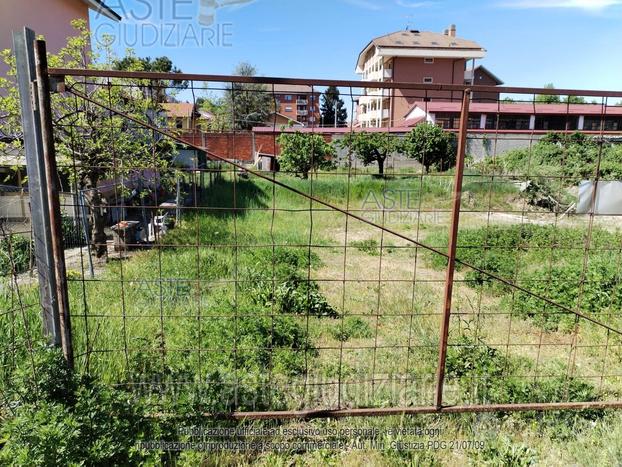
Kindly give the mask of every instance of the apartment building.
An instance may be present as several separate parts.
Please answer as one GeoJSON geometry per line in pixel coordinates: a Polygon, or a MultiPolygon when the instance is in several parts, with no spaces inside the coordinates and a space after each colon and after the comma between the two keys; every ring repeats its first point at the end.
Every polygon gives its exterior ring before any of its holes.
{"type": "Polygon", "coordinates": [[[275,85],[274,88],[276,103],[276,113],[292,121],[297,122],[305,126],[320,126],[320,92],[314,90],[311,86],[299,85],[275,85]]]}
{"type": "MultiPolygon", "coordinates": [[[[475,61],[485,57],[487,51],[475,42],[457,37],[456,25],[452,25],[442,33],[427,32],[411,29],[396,32],[373,39],[361,52],[358,58],[356,71],[364,81],[433,84],[452,84],[463,85],[468,76],[467,68],[471,69],[470,82],[476,77],[475,61]]],[[[399,125],[416,102],[430,99],[451,101],[460,98],[458,93],[435,91],[424,92],[419,90],[399,89],[365,88],[364,95],[358,98],[357,120],[360,127],[382,127],[399,125]]]]}

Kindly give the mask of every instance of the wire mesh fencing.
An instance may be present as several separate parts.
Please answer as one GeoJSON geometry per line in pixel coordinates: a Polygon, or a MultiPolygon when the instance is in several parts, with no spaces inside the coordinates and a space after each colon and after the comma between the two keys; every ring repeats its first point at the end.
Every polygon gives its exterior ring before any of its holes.
{"type": "Polygon", "coordinates": [[[54,69],[49,72],[60,85],[51,97],[59,174],[75,195],[73,209],[82,215],[86,246],[65,257],[76,368],[143,396],[158,413],[185,407],[209,414],[233,413],[241,418],[475,411],[619,407],[621,274],[620,191],[622,112],[615,93],[388,83],[377,83],[54,69]]]}
{"type": "Polygon", "coordinates": [[[0,371],[0,392],[5,400],[5,395],[11,376],[18,367],[22,366],[33,369],[32,360],[33,350],[43,339],[42,329],[39,313],[39,303],[38,294],[33,286],[36,282],[36,272],[33,268],[33,252],[32,231],[24,229],[22,225],[10,226],[0,219],[0,301],[2,308],[0,315],[0,327],[2,331],[0,335],[1,360],[0,371]]]}

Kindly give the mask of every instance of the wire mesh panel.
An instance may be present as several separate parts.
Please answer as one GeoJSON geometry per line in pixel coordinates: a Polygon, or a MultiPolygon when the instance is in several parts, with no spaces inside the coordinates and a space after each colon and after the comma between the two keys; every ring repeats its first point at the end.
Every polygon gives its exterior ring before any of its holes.
{"type": "Polygon", "coordinates": [[[30,230],[22,224],[8,224],[4,221],[0,221],[0,304],[2,305],[0,315],[2,362],[0,370],[0,391],[3,397],[10,385],[10,377],[21,365],[27,372],[34,369],[32,364],[33,350],[42,339],[42,329],[39,308],[39,299],[37,291],[33,286],[36,282],[36,276],[33,267],[34,260],[32,236],[30,230]]]}
{"type": "Polygon", "coordinates": [[[235,412],[240,417],[280,417],[418,412],[578,408],[570,403],[617,404],[620,342],[620,249],[619,212],[609,211],[619,178],[618,107],[597,92],[585,98],[554,90],[504,90],[391,83],[360,83],[115,72],[51,70],[65,82],[54,97],[56,144],[59,168],[75,197],[66,206],[78,214],[76,224],[91,247],[79,246],[66,252],[75,355],[78,368],[146,397],[155,413],[180,406],[211,414],[235,412]]]}

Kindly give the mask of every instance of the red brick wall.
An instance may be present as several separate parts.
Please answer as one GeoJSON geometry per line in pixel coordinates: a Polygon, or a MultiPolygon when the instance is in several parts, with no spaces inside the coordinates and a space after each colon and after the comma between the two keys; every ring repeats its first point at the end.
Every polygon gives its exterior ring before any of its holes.
{"type": "MultiPolygon", "coordinates": [[[[254,162],[254,151],[269,154],[278,154],[279,148],[276,142],[280,132],[268,133],[234,132],[224,133],[206,133],[196,132],[184,134],[182,138],[192,144],[201,147],[207,147],[208,151],[220,157],[248,162],[254,162]]],[[[332,137],[329,133],[322,135],[327,142],[332,141],[332,137]]]]}

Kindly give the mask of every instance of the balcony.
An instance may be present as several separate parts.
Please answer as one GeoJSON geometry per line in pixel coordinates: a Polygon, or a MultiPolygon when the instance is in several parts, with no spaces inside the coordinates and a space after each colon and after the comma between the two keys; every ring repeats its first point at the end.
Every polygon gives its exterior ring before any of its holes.
{"type": "Polygon", "coordinates": [[[306,110],[298,110],[297,113],[298,116],[307,116],[309,112],[306,110]]]}
{"type": "Polygon", "coordinates": [[[308,100],[306,99],[298,99],[296,102],[297,105],[306,105],[308,104],[308,100]]]}
{"type": "Polygon", "coordinates": [[[358,120],[364,122],[372,120],[382,120],[389,119],[390,117],[389,109],[383,109],[382,111],[378,109],[379,110],[369,110],[365,112],[361,112],[359,116],[358,115],[358,120]]]}
{"type": "Polygon", "coordinates": [[[374,71],[368,71],[365,76],[365,80],[368,81],[382,81],[382,72],[381,70],[378,70],[374,71]]]}

